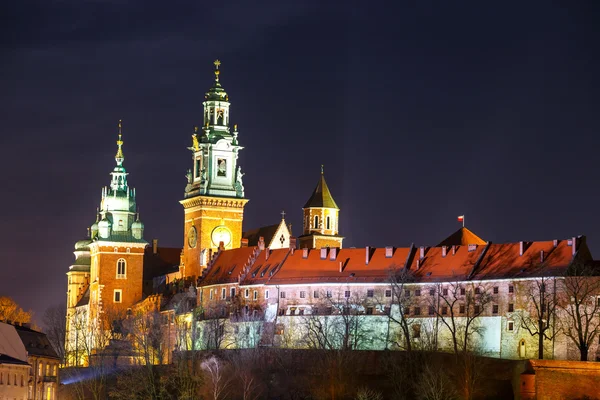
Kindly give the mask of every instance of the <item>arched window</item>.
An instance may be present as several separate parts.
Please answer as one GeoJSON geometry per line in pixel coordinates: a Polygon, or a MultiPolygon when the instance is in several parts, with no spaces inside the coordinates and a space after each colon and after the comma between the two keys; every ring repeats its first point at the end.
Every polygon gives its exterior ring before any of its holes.
{"type": "Polygon", "coordinates": [[[316,216],[314,218],[314,228],[317,229],[319,228],[319,218],[320,217],[316,216]]]}
{"type": "Polygon", "coordinates": [[[117,261],[117,279],[122,279],[126,278],[126,260],[122,258],[117,261]]]}
{"type": "Polygon", "coordinates": [[[305,228],[308,230],[310,228],[309,223],[310,219],[309,221],[309,216],[307,215],[305,219],[305,228]]]}
{"type": "Polygon", "coordinates": [[[330,216],[327,216],[326,219],[326,229],[331,229],[330,224],[330,216]]]}

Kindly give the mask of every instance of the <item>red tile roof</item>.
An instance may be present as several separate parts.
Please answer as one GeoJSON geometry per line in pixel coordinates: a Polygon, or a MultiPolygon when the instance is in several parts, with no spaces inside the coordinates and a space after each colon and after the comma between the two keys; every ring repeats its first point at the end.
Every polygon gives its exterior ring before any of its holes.
{"type": "Polygon", "coordinates": [[[220,251],[204,273],[202,278],[202,286],[217,284],[238,282],[241,274],[244,273],[244,268],[248,265],[252,266],[254,257],[259,253],[258,247],[253,246],[251,247],[245,247],[229,250],[220,251]]]}
{"type": "MultiPolygon", "coordinates": [[[[507,279],[548,275],[557,276],[564,275],[573,260],[573,248],[571,239],[555,241],[523,242],[523,255],[519,255],[520,243],[450,246],[414,248],[381,248],[319,249],[305,250],[295,250],[283,249],[271,250],[269,258],[265,260],[265,250],[261,251],[256,247],[250,247],[221,251],[202,279],[201,285],[240,282],[244,284],[303,284],[326,283],[335,284],[369,282],[375,283],[388,281],[391,269],[405,268],[406,263],[419,282],[439,282],[457,280],[507,279]]],[[[577,240],[577,255],[583,262],[589,262],[591,258],[584,236],[577,240]]]]}
{"type": "Polygon", "coordinates": [[[270,279],[269,284],[310,283],[322,283],[381,282],[387,281],[390,273],[390,268],[402,268],[407,260],[410,250],[409,248],[398,248],[392,249],[393,253],[391,258],[385,258],[386,248],[369,249],[370,257],[368,265],[366,261],[368,251],[364,248],[357,249],[314,249],[308,250],[308,257],[304,258],[304,250],[295,251],[294,255],[290,254],[280,270],[270,279]],[[331,259],[331,251],[336,251],[335,260],[331,259]],[[322,251],[326,252],[326,258],[321,258],[322,251]]]}
{"type": "Polygon", "coordinates": [[[482,239],[471,231],[465,227],[461,227],[461,228],[442,241],[437,247],[446,246],[459,245],[466,246],[470,244],[482,245],[486,244],[486,241],[482,239]]]}
{"type": "Polygon", "coordinates": [[[486,247],[483,245],[471,245],[469,246],[454,246],[454,251],[451,245],[446,248],[446,256],[443,255],[443,247],[434,247],[424,248],[424,257],[420,259],[420,248],[417,248],[411,263],[410,269],[419,281],[427,281],[436,282],[452,280],[466,280],[472,271],[477,261],[486,247]]]}

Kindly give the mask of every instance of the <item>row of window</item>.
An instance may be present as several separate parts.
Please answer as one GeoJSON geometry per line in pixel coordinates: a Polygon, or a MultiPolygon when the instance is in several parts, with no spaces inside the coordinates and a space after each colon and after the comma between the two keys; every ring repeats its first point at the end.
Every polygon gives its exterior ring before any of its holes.
{"type": "MultiPolygon", "coordinates": [[[[215,299],[218,292],[218,289],[209,289],[209,296],[210,300],[215,299]]],[[[220,300],[227,300],[227,288],[221,288],[221,293],[220,300]]],[[[230,288],[230,299],[233,299],[236,295],[236,288],[230,288]]],[[[259,291],[254,289],[252,297],[253,300],[258,300],[259,291]]],[[[249,299],[250,297],[250,289],[245,289],[244,294],[244,298],[249,299]]],[[[269,290],[265,290],[264,295],[265,299],[269,299],[269,290]]]]}
{"type": "MultiPolygon", "coordinates": [[[[57,364],[51,365],[53,364],[47,363],[45,365],[45,376],[56,376],[57,374],[57,364]]],[[[43,376],[44,374],[44,364],[41,360],[38,363],[38,376],[43,376]]]]}
{"type": "Polygon", "coordinates": [[[21,386],[21,387],[25,386],[25,382],[23,373],[20,376],[20,385],[17,378],[17,374],[12,374],[12,381],[11,378],[11,374],[6,372],[6,376],[3,372],[0,372],[0,385],[8,385],[21,386]]]}
{"type": "MultiPolygon", "coordinates": [[[[326,307],[322,308],[316,307],[310,307],[310,315],[332,315],[334,311],[334,307],[326,307]]],[[[289,307],[289,315],[305,315],[305,308],[301,307],[289,307]]],[[[366,307],[363,314],[370,315],[374,315],[375,307],[366,307]]],[[[338,311],[342,314],[350,314],[351,309],[349,307],[345,307],[338,311]]],[[[390,311],[390,307],[385,307],[379,311],[383,314],[388,315],[390,311]]],[[[286,315],[286,310],[280,308],[279,313],[280,316],[286,315]]],[[[357,312],[357,314],[362,314],[363,312],[357,312]]],[[[355,312],[357,310],[352,310],[355,312]]]]}
{"type": "MultiPolygon", "coordinates": [[[[325,229],[332,229],[331,226],[331,220],[330,216],[326,216],[325,223],[325,229]]],[[[315,214],[314,219],[313,229],[319,229],[319,216],[316,215],[315,214]]],[[[309,218],[307,215],[306,218],[305,224],[308,229],[309,227],[309,218]]]]}
{"type": "MultiPolygon", "coordinates": [[[[449,288],[442,288],[442,296],[449,296],[449,288]]],[[[411,289],[404,289],[404,297],[411,297],[411,289]]],[[[460,286],[459,291],[461,296],[466,295],[466,288],[460,286]]],[[[499,294],[499,287],[495,285],[492,289],[492,294],[499,294]]],[[[509,284],[508,289],[508,293],[513,295],[514,291],[514,286],[509,284]]],[[[474,290],[475,294],[478,295],[482,293],[481,287],[476,287],[474,290]]],[[[414,289],[414,296],[421,296],[421,289],[414,289]]],[[[436,291],[433,289],[429,289],[429,295],[434,296],[436,291]]],[[[386,297],[389,297],[386,292],[386,297]]]]}
{"type": "MultiPolygon", "coordinates": [[[[449,306],[440,306],[440,313],[442,316],[449,315],[449,306]]],[[[474,305],[473,310],[473,315],[477,315],[484,312],[480,305],[474,305]]],[[[412,308],[412,315],[418,316],[421,315],[421,307],[417,306],[412,308]]],[[[492,314],[499,314],[499,304],[492,304],[492,314]]],[[[429,305],[428,310],[428,315],[432,316],[436,315],[435,307],[429,305]]],[[[463,304],[459,304],[459,314],[466,314],[466,306],[463,304]]],[[[514,303],[508,303],[508,312],[514,312],[514,303]]],[[[407,306],[404,310],[404,315],[411,315],[411,308],[407,306]]]]}
{"type": "MultiPolygon", "coordinates": [[[[333,294],[332,290],[321,291],[315,290],[312,295],[313,298],[319,298],[323,296],[327,298],[332,298],[333,294]]],[[[412,293],[410,289],[404,289],[404,297],[410,297],[411,293],[418,297],[421,296],[421,289],[416,289],[412,293]]],[[[375,289],[367,289],[367,297],[372,299],[375,295],[375,289]]],[[[213,300],[217,294],[217,289],[210,289],[209,294],[210,299],[213,300]]],[[[221,288],[221,299],[226,300],[227,292],[226,288],[221,288]]],[[[388,298],[392,297],[392,290],[387,288],[384,292],[385,297],[388,298]]],[[[449,288],[442,288],[442,296],[449,296],[449,288]]],[[[299,291],[299,297],[303,299],[307,297],[307,291],[299,291]]],[[[236,292],[236,288],[230,288],[230,294],[231,298],[235,297],[236,292]]],[[[343,292],[345,298],[351,298],[351,291],[347,290],[343,292]]],[[[246,299],[250,298],[250,289],[245,289],[244,296],[246,299]]],[[[508,293],[510,294],[514,293],[514,285],[508,285],[508,293]]],[[[253,290],[253,300],[258,300],[258,290],[253,290]]],[[[494,294],[499,294],[499,286],[494,286],[492,292],[494,294]]],[[[460,295],[464,296],[466,293],[466,288],[462,287],[460,289],[460,295]]],[[[435,296],[435,289],[429,289],[429,296],[435,296]]],[[[280,291],[280,298],[286,298],[286,291],[280,291]]],[[[475,294],[481,294],[481,289],[478,287],[475,288],[475,294]]],[[[269,299],[269,290],[265,290],[265,299],[269,299]]]]}

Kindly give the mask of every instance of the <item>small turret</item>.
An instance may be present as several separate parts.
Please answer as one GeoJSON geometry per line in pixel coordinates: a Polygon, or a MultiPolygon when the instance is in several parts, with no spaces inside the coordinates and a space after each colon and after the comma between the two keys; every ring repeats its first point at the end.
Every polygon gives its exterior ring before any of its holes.
{"type": "Polygon", "coordinates": [[[109,219],[105,215],[102,219],[98,224],[99,230],[98,230],[100,238],[106,239],[110,236],[112,225],[112,224],[109,219]]]}
{"type": "Polygon", "coordinates": [[[97,237],[99,229],[99,219],[100,217],[99,212],[97,209],[96,220],[92,225],[90,230],[91,230],[90,240],[91,238],[92,240],[97,237]]]}
{"type": "Polygon", "coordinates": [[[144,224],[139,220],[139,213],[137,213],[136,217],[136,221],[133,222],[131,227],[133,236],[136,239],[142,239],[143,235],[144,228],[144,224]]]}

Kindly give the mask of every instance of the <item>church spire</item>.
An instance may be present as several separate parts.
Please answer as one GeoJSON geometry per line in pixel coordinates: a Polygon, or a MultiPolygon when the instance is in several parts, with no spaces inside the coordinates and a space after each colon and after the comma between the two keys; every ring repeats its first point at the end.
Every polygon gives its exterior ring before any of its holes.
{"type": "Polygon", "coordinates": [[[122,166],[123,160],[124,162],[124,157],[122,149],[123,142],[122,137],[122,120],[119,120],[118,127],[118,139],[116,143],[117,143],[118,149],[116,154],[115,157],[116,162],[118,166],[122,166]]]}
{"type": "Polygon", "coordinates": [[[126,191],[128,187],[126,178],[127,174],[126,170],[123,166],[124,157],[122,148],[123,144],[122,133],[122,120],[119,120],[118,127],[118,139],[116,143],[118,148],[115,156],[116,166],[111,173],[112,177],[110,188],[114,191],[126,191]]]}

